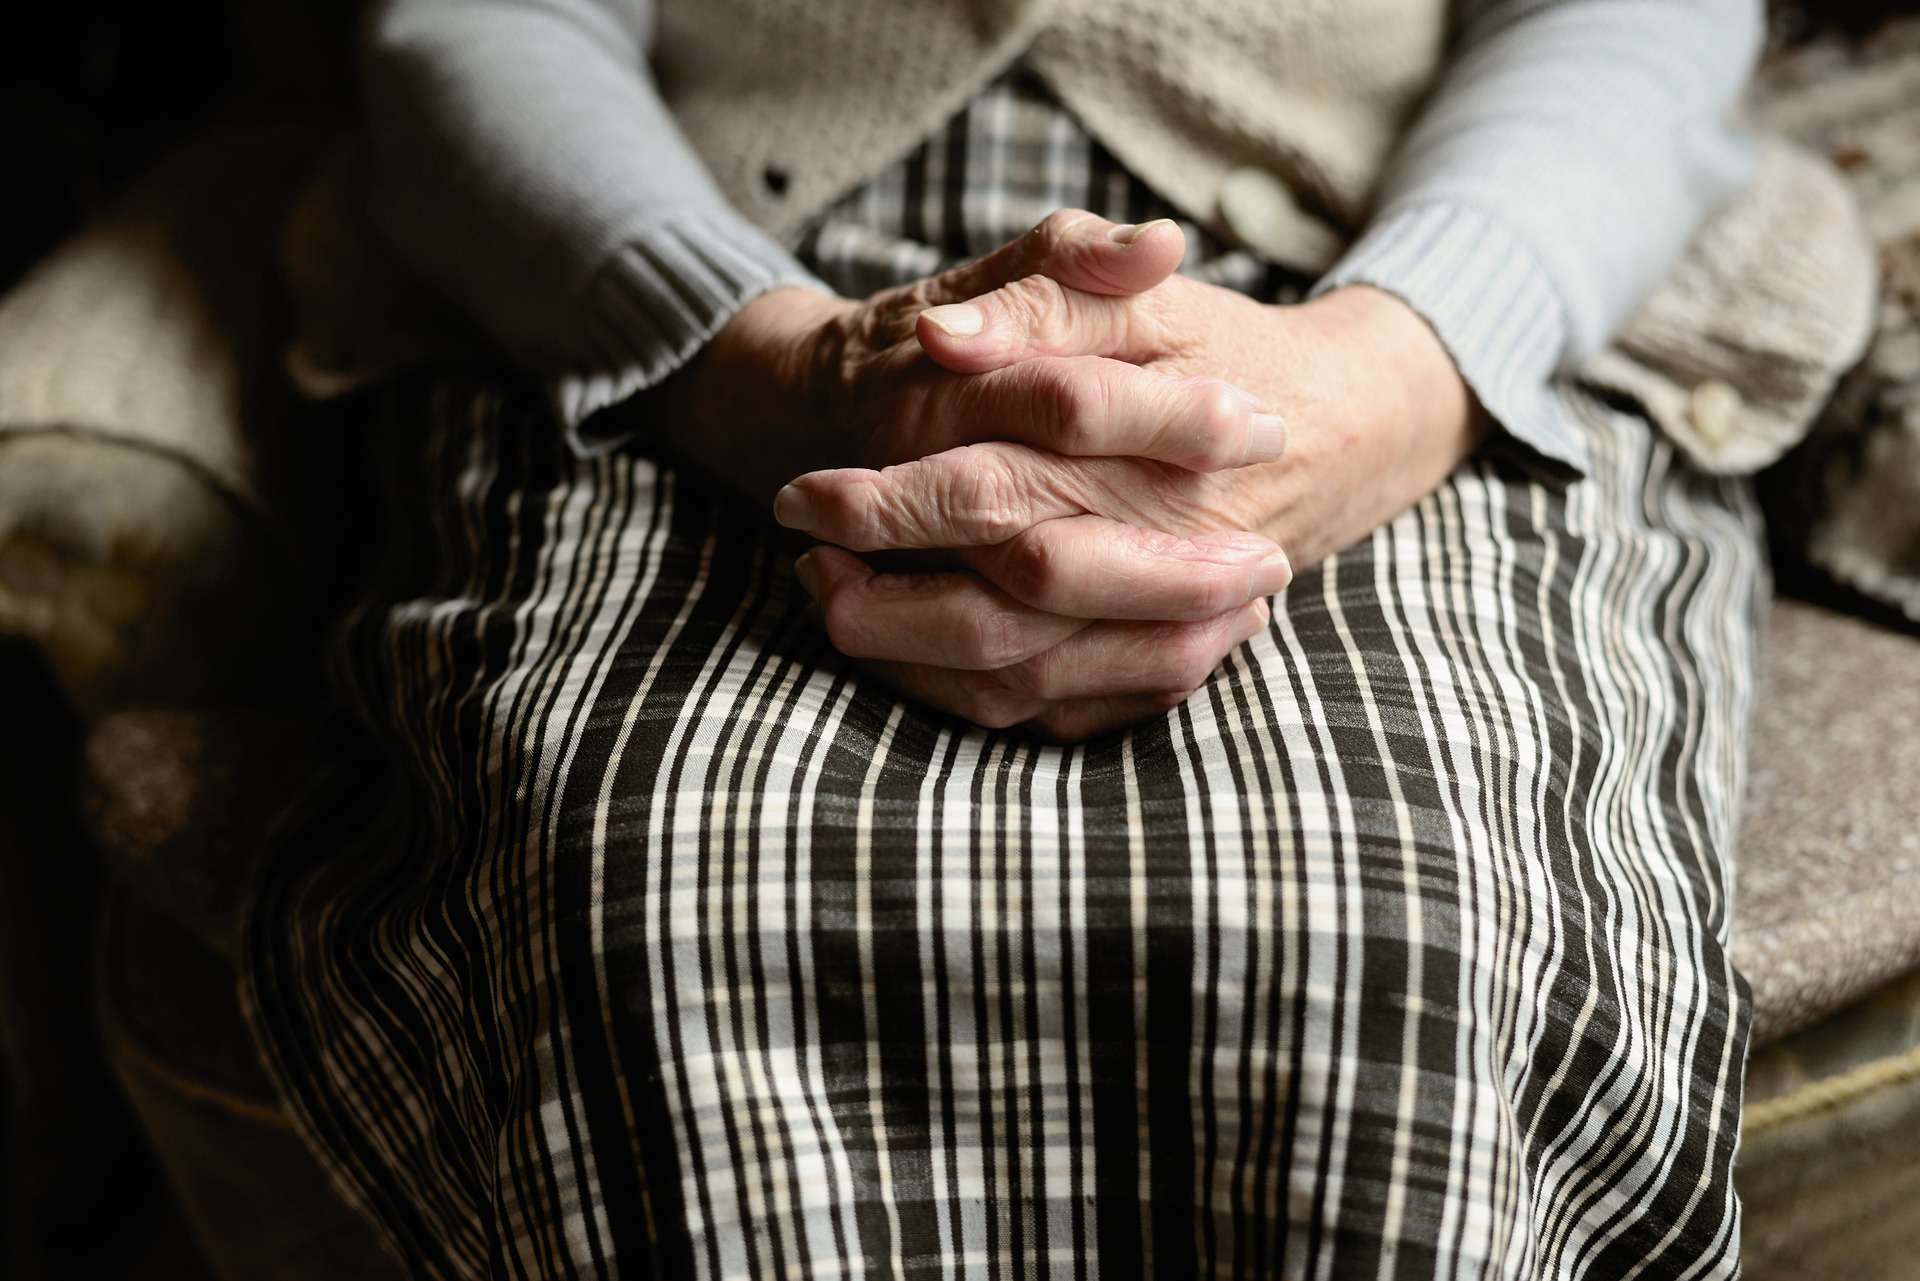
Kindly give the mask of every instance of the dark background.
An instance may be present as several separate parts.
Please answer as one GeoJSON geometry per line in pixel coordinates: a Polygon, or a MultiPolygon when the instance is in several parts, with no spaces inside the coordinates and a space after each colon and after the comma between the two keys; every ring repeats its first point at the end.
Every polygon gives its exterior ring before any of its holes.
{"type": "Polygon", "coordinates": [[[30,4],[18,7],[8,19],[9,35],[0,45],[0,137],[6,137],[10,154],[5,241],[0,253],[0,289],[12,284],[40,255],[119,190],[153,152],[209,108],[230,83],[233,50],[225,5],[189,2],[157,4],[107,0],[103,3],[30,4]]]}
{"type": "Polygon", "coordinates": [[[337,112],[351,99],[350,46],[357,0],[38,0],[9,7],[5,38],[0,40],[0,134],[7,148],[7,179],[0,187],[0,291],[10,286],[43,255],[136,178],[156,154],[231,97],[250,96],[337,112]]]}
{"type": "MultiPolygon", "coordinates": [[[[0,44],[0,135],[6,145],[6,179],[0,182],[0,292],[10,288],[63,239],[80,229],[140,177],[162,152],[237,98],[338,115],[352,98],[349,50],[357,5],[351,0],[57,0],[9,7],[0,44]]],[[[165,1183],[110,1083],[93,1075],[69,1083],[76,1096],[97,1100],[83,1130],[67,1135],[68,1168],[50,1180],[47,1171],[18,1169],[11,1159],[10,1109],[0,1108],[0,1277],[8,1281],[208,1281],[208,1275],[165,1191],[165,1183]],[[16,1214],[26,1205],[59,1207],[54,1219],[16,1214]]],[[[68,947],[58,956],[6,958],[12,970],[0,982],[71,990],[85,985],[58,979],[87,966],[93,870],[74,854],[85,840],[68,826],[77,806],[55,795],[72,787],[79,743],[74,719],[28,645],[0,643],[0,725],[0,858],[31,860],[44,910],[61,918],[68,947]]],[[[90,1036],[91,1010],[81,1003],[69,1012],[75,1038],[90,1036]]]]}

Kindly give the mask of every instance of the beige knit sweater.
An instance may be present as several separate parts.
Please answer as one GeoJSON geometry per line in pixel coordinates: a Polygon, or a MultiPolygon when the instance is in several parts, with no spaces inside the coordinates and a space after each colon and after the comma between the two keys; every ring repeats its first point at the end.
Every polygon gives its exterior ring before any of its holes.
{"type": "Polygon", "coordinates": [[[1360,228],[1374,183],[1416,104],[1439,77],[1448,30],[1446,5],[1433,0],[1353,0],[1282,3],[1230,0],[1177,4],[1148,0],[1002,0],[968,3],[879,0],[661,0],[653,55],[667,104],[735,207],[782,240],[876,164],[905,154],[1017,57],[1023,57],[1136,175],[1212,220],[1227,175],[1250,167],[1272,174],[1302,212],[1281,226],[1248,228],[1294,266],[1325,268],[1330,229],[1349,239],[1360,228]],[[764,180],[770,169],[787,176],[777,191],[764,180]]]}
{"type": "MultiPolygon", "coordinates": [[[[1124,164],[1195,218],[1276,262],[1396,290],[1426,316],[1460,357],[1459,337],[1539,315],[1547,332],[1530,359],[1460,362],[1497,418],[1527,419],[1529,395],[1557,373],[1577,373],[1637,397],[1704,466],[1747,471],[1783,451],[1865,344],[1871,318],[1872,259],[1844,188],[1822,162],[1777,143],[1753,152],[1727,119],[1757,31],[1755,0],[1092,0],[659,0],[651,23],[646,0],[386,0],[374,25],[369,182],[379,239],[517,357],[551,377],[562,418],[573,423],[666,376],[756,291],[805,276],[783,248],[825,204],[910,150],[1016,58],[1031,66],[1124,164]]],[[[300,353],[314,384],[344,385],[422,349],[418,331],[396,332],[393,275],[343,236],[340,191],[312,204],[292,247],[309,331],[300,353]]],[[[1533,439],[1535,445],[1578,466],[1579,441],[1533,439]]]]}

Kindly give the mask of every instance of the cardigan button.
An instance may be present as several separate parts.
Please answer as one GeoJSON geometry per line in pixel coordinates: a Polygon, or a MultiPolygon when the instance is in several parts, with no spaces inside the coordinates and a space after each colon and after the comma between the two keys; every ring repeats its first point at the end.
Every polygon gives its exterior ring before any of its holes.
{"type": "Polygon", "coordinates": [[[1696,385],[1690,395],[1687,412],[1690,423],[1705,441],[1714,444],[1724,443],[1736,434],[1745,403],[1739,392],[1727,382],[1711,378],[1696,385]]]}
{"type": "Polygon", "coordinates": [[[1329,225],[1301,208],[1293,192],[1277,174],[1255,167],[1244,167],[1230,171],[1223,180],[1217,198],[1218,217],[1228,232],[1240,245],[1265,259],[1317,274],[1333,264],[1344,246],[1341,238],[1329,225]]]}

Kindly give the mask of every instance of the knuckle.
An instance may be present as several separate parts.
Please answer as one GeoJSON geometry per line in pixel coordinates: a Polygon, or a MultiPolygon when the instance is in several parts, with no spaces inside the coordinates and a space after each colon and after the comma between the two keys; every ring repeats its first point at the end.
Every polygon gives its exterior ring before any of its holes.
{"type": "Polygon", "coordinates": [[[872,484],[833,484],[819,487],[812,497],[820,516],[817,529],[852,549],[862,551],[872,550],[879,546],[885,521],[883,492],[872,484]]]}
{"type": "Polygon", "coordinates": [[[1010,612],[996,608],[986,608],[969,615],[966,647],[972,660],[983,670],[1011,669],[1025,658],[1023,635],[1018,621],[1010,612]]]}
{"type": "Polygon", "coordinates": [[[1041,526],[1022,532],[1006,542],[1003,564],[1004,586],[1016,597],[1036,603],[1048,601],[1058,589],[1061,572],[1059,552],[1041,526]]]}
{"type": "Polygon", "coordinates": [[[1000,291],[1000,300],[1011,318],[1029,335],[1050,334],[1064,323],[1069,305],[1068,296],[1063,286],[1049,276],[1031,275],[1012,282],[1000,291]]]}
{"type": "Polygon", "coordinates": [[[1113,397],[1111,382],[1098,367],[1074,363],[1039,367],[1037,392],[1044,417],[1044,440],[1058,452],[1071,455],[1088,453],[1096,444],[1097,426],[1106,416],[1113,397]]]}
{"type": "Polygon", "coordinates": [[[1036,254],[1043,257],[1052,254],[1073,241],[1072,230],[1076,225],[1091,216],[1087,211],[1074,208],[1059,208],[1051,212],[1038,223],[1030,234],[1036,254]]]}
{"type": "Polygon", "coordinates": [[[1248,434],[1248,411],[1238,394],[1226,382],[1209,380],[1196,389],[1192,407],[1193,418],[1199,429],[1198,463],[1207,471],[1236,467],[1245,461],[1250,438],[1248,434]]]}
{"type": "Polygon", "coordinates": [[[864,353],[883,351],[913,336],[917,315],[933,303],[933,281],[922,279],[877,295],[853,314],[853,318],[847,326],[848,350],[864,353]]]}
{"type": "Polygon", "coordinates": [[[943,515],[952,527],[969,532],[982,541],[992,543],[1004,542],[1029,526],[1030,505],[1019,475],[995,450],[970,445],[954,452],[949,459],[948,483],[940,487],[944,505],[943,515]]]}

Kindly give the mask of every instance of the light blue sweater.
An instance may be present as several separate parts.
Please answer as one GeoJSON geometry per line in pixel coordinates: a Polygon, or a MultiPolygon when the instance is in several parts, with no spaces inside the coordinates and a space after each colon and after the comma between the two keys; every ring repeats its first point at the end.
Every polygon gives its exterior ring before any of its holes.
{"type": "MultiPolygon", "coordinates": [[[[750,299],[777,285],[816,283],[789,253],[728,206],[677,129],[646,68],[647,0],[384,0],[371,23],[366,75],[376,166],[376,219],[405,256],[527,366],[549,378],[568,427],[666,377],[750,299]]],[[[1489,414],[1542,454],[1578,469],[1584,445],[1547,402],[1550,381],[1598,349],[1671,264],[1701,221],[1751,176],[1755,149],[1730,118],[1764,31],[1759,0],[1485,0],[1465,6],[1448,71],[1385,172],[1371,225],[1318,285],[1372,284],[1404,298],[1432,324],[1489,414]]]]}

